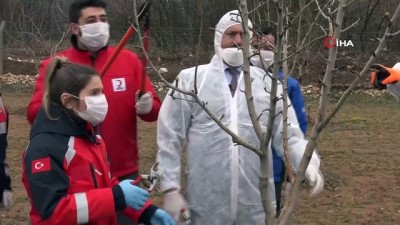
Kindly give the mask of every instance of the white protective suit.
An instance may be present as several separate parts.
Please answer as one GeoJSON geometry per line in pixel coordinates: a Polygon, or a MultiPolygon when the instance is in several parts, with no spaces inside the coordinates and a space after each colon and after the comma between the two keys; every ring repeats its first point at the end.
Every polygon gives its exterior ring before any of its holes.
{"type": "MultiPolygon", "coordinates": [[[[164,174],[161,180],[161,190],[165,191],[173,188],[180,189],[180,164],[183,145],[186,140],[187,158],[186,178],[187,176],[186,197],[191,213],[192,224],[199,225],[264,225],[264,214],[259,191],[259,179],[260,161],[258,155],[242,146],[234,145],[231,137],[220,128],[199,105],[193,102],[192,98],[175,91],[172,99],[170,90],[163,103],[159,114],[157,138],[159,151],[157,157],[164,174]]],[[[234,96],[231,95],[224,72],[224,65],[219,53],[221,49],[221,39],[224,32],[229,27],[238,23],[235,10],[224,15],[217,25],[214,40],[215,54],[209,64],[199,66],[197,70],[197,84],[198,96],[215,115],[227,126],[240,137],[245,139],[257,147],[260,143],[254,131],[249,115],[246,103],[245,94],[239,90],[244,90],[243,71],[238,81],[238,87],[234,96]]],[[[271,90],[271,81],[264,71],[255,67],[250,67],[250,73],[253,80],[252,84],[253,98],[258,115],[269,106],[270,95],[264,89],[271,90]]],[[[299,127],[294,109],[290,107],[288,113],[288,123],[292,124],[288,127],[289,147],[291,158],[294,168],[298,168],[307,143],[299,127]]],[[[281,112],[284,104],[279,100],[276,110],[277,115],[273,129],[274,133],[272,142],[281,156],[283,155],[282,129],[283,121],[281,112]]],[[[190,91],[194,89],[195,67],[180,72],[177,78],[179,88],[190,91]]],[[[268,112],[264,112],[260,119],[261,126],[266,131],[268,119],[268,112]]],[[[317,167],[316,172],[319,168],[319,157],[314,153],[312,160],[317,167]]],[[[279,85],[277,96],[281,96],[283,86],[279,85]]]]}
{"type": "MultiPolygon", "coordinates": [[[[387,84],[387,88],[390,94],[391,94],[395,97],[397,101],[400,101],[400,82],[397,82],[393,84],[387,84]]],[[[396,63],[392,68],[398,70],[400,70],[400,63],[396,63]]]]}

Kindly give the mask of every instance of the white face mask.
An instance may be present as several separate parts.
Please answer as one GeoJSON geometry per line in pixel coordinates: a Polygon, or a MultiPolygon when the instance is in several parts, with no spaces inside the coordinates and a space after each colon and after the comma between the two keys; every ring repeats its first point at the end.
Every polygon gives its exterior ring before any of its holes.
{"type": "Polygon", "coordinates": [[[80,41],[89,51],[93,51],[93,52],[97,51],[107,45],[109,38],[109,25],[108,23],[100,22],[96,22],[98,23],[87,24],[80,26],[81,30],[81,34],[80,41]]]}
{"type": "MultiPolygon", "coordinates": [[[[250,58],[251,64],[255,66],[264,69],[268,69],[273,64],[274,60],[274,52],[272,51],[264,50],[260,50],[260,55],[254,55],[254,56],[250,58]],[[262,61],[260,57],[260,56],[264,59],[266,64],[263,66],[262,61]]],[[[254,53],[257,50],[253,50],[254,53]]]]}
{"type": "Polygon", "coordinates": [[[238,67],[242,65],[243,63],[243,53],[241,49],[234,47],[230,47],[232,48],[227,48],[221,49],[221,56],[224,62],[228,65],[232,67],[238,67]]]}
{"type": "Polygon", "coordinates": [[[103,122],[106,116],[108,109],[108,104],[106,98],[104,94],[100,94],[102,95],[88,96],[87,96],[83,99],[80,98],[73,95],[70,96],[72,96],[79,99],[84,100],[86,104],[86,110],[82,112],[80,112],[74,109],[74,110],[78,115],[80,117],[84,120],[90,123],[94,126],[96,126],[102,122],[103,122]]]}
{"type": "Polygon", "coordinates": [[[400,82],[397,82],[393,84],[387,84],[387,89],[391,95],[392,94],[395,97],[397,101],[400,101],[400,82]]]}

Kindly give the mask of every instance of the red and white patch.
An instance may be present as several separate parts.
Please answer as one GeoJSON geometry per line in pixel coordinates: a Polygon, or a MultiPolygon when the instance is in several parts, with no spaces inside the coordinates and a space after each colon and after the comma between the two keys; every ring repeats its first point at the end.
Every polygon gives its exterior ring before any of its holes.
{"type": "Polygon", "coordinates": [[[43,158],[36,160],[35,159],[32,163],[32,174],[35,173],[49,171],[51,170],[50,159],[49,157],[45,157],[47,158],[43,158]]]}
{"type": "Polygon", "coordinates": [[[0,122],[6,122],[7,118],[6,116],[6,112],[0,104],[0,122]]]}
{"type": "Polygon", "coordinates": [[[116,92],[126,91],[126,83],[125,78],[114,78],[116,79],[112,79],[113,91],[116,92]]]}

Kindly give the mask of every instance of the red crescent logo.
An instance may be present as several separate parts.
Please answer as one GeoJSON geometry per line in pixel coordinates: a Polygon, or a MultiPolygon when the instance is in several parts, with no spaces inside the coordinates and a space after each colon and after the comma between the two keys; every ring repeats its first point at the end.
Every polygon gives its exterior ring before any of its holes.
{"type": "Polygon", "coordinates": [[[329,49],[334,47],[335,45],[336,47],[336,39],[332,36],[327,36],[326,38],[325,36],[324,42],[324,46],[329,49]]]}

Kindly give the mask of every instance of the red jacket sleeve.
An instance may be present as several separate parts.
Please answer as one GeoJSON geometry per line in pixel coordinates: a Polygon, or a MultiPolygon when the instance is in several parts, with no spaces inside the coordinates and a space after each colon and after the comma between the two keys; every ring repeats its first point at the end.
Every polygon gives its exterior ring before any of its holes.
{"type": "Polygon", "coordinates": [[[49,59],[41,63],[39,67],[39,71],[40,71],[38,78],[36,80],[34,92],[31,100],[27,108],[27,119],[31,125],[32,124],[33,124],[37,114],[39,111],[42,105],[42,101],[44,93],[45,85],[46,70],[49,59]]]}
{"type": "Polygon", "coordinates": [[[57,205],[50,217],[45,220],[47,224],[51,225],[55,224],[64,225],[84,224],[93,221],[99,221],[103,219],[110,218],[115,212],[113,201],[113,196],[111,188],[106,188],[104,189],[96,189],[83,193],[78,193],[71,195],[67,195],[60,200],[57,205]]]}
{"type": "MultiPolygon", "coordinates": [[[[148,200],[145,204],[140,210],[136,210],[132,208],[128,207],[125,207],[122,211],[125,215],[134,221],[138,222],[142,222],[149,221],[154,212],[157,208],[148,200]]],[[[119,183],[120,182],[116,179],[118,178],[113,177],[111,181],[112,182],[112,186],[118,185],[119,183]]]]}
{"type": "Polygon", "coordinates": [[[115,214],[115,206],[112,188],[95,189],[84,192],[76,193],[72,194],[68,193],[69,185],[69,179],[61,164],[62,158],[61,154],[56,155],[49,155],[37,148],[29,148],[24,157],[23,162],[24,177],[25,177],[24,183],[29,194],[32,206],[40,217],[40,224],[45,225],[54,225],[52,224],[66,225],[85,224],[94,221],[98,221],[113,217],[115,214]]]}

